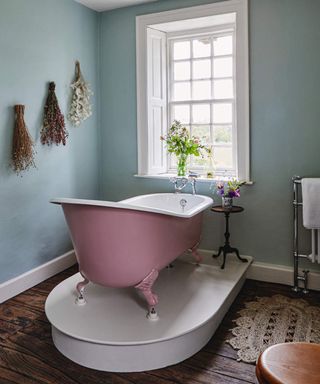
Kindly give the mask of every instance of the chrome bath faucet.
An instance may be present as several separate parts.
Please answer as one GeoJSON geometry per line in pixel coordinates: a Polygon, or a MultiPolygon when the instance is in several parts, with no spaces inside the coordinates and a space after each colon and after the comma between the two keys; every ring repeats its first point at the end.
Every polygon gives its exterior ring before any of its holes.
{"type": "Polygon", "coordinates": [[[196,194],[196,179],[193,177],[189,177],[188,179],[183,177],[183,178],[172,177],[169,182],[174,184],[175,193],[180,193],[190,182],[192,189],[192,193],[193,195],[196,194]]]}

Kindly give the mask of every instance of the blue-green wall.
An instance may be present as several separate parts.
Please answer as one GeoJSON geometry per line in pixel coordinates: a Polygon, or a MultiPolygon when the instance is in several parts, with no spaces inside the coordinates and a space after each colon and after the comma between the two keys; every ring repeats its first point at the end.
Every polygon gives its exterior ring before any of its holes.
{"type": "Polygon", "coordinates": [[[0,283],[35,267],[72,249],[61,209],[48,203],[52,197],[69,196],[93,198],[98,196],[99,176],[99,163],[98,159],[99,147],[98,101],[99,49],[99,15],[71,0],[0,0],[0,283]],[[80,128],[73,128],[67,123],[69,136],[66,147],[43,147],[39,141],[39,136],[44,103],[47,92],[48,81],[56,81],[56,91],[62,110],[66,115],[70,90],[69,85],[74,75],[74,63],[76,59],[80,60],[86,79],[90,82],[95,93],[93,100],[94,108],[93,116],[80,128]],[[13,117],[13,105],[19,103],[26,105],[25,119],[30,132],[36,143],[36,157],[37,169],[28,171],[23,177],[17,177],[8,167],[10,155],[14,122],[13,117]]]}
{"type": "MultiPolygon", "coordinates": [[[[69,250],[71,246],[61,209],[48,203],[51,197],[64,196],[116,200],[138,194],[173,190],[167,180],[138,179],[132,176],[137,172],[136,115],[135,19],[137,15],[213,2],[206,0],[161,0],[154,3],[107,12],[100,15],[70,0],[0,0],[0,264],[0,283],[44,263],[69,250]],[[48,81],[55,81],[62,111],[66,114],[75,59],[80,59],[83,70],[95,93],[93,98],[94,114],[81,128],[73,128],[67,123],[70,136],[66,147],[43,147],[38,141],[48,81]],[[36,140],[37,168],[18,178],[8,167],[13,129],[13,105],[18,103],[26,104],[25,118],[31,134],[36,140]]],[[[319,0],[250,0],[251,151],[251,165],[253,186],[245,187],[239,201],[246,209],[244,213],[232,217],[232,240],[244,254],[253,255],[259,261],[288,265],[292,264],[291,257],[292,230],[291,178],[294,174],[319,176],[320,110],[319,106],[320,26],[318,19],[320,4],[319,0]]],[[[222,217],[207,212],[205,220],[202,248],[216,249],[223,237],[222,217]]],[[[199,184],[199,193],[210,194],[209,184],[199,184]]]]}
{"type": "MultiPolygon", "coordinates": [[[[232,216],[232,240],[240,249],[242,253],[254,256],[256,260],[271,263],[291,265],[292,233],[291,177],[295,174],[314,176],[320,176],[320,100],[319,96],[320,40],[320,0],[250,0],[250,35],[251,151],[251,175],[255,185],[244,188],[239,203],[245,207],[245,213],[232,216]]],[[[167,181],[139,179],[132,177],[137,171],[135,28],[135,19],[137,15],[214,2],[202,0],[163,0],[158,2],[104,13],[101,20],[101,84],[102,160],[103,167],[102,184],[104,198],[118,200],[125,197],[144,193],[173,190],[167,181]]],[[[208,213],[205,221],[202,248],[216,249],[222,239],[223,234],[221,217],[208,213]]],[[[208,184],[200,184],[199,193],[210,194],[208,184]]]]}

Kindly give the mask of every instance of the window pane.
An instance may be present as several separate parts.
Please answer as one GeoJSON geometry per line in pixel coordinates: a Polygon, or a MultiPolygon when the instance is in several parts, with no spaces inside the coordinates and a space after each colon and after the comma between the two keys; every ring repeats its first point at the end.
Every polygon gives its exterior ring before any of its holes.
{"type": "Polygon", "coordinates": [[[174,84],[174,100],[178,101],[185,100],[189,100],[191,95],[191,90],[190,83],[188,82],[184,82],[182,83],[178,83],[174,84]]]}
{"type": "Polygon", "coordinates": [[[190,78],[190,62],[178,62],[174,64],[174,80],[189,80],[190,78]]]}
{"type": "Polygon", "coordinates": [[[197,60],[193,62],[193,78],[195,79],[199,79],[210,78],[211,76],[211,61],[207,59],[205,60],[197,60]]]}
{"type": "Polygon", "coordinates": [[[214,56],[218,56],[232,54],[233,49],[232,36],[226,36],[222,37],[219,37],[214,39],[214,56]]]}
{"type": "Polygon", "coordinates": [[[190,124],[190,109],[189,105],[178,105],[173,107],[173,119],[180,121],[182,123],[190,124]]]}
{"type": "Polygon", "coordinates": [[[232,77],[233,73],[233,66],[232,57],[227,57],[229,58],[224,58],[214,59],[214,77],[232,77]]]}
{"type": "Polygon", "coordinates": [[[190,58],[190,41],[183,41],[181,42],[175,42],[173,48],[173,55],[175,60],[183,59],[187,59],[190,58]]]}
{"type": "Polygon", "coordinates": [[[231,147],[223,146],[214,146],[213,153],[213,158],[218,168],[232,168],[233,164],[232,159],[232,149],[231,147]]]}
{"type": "Polygon", "coordinates": [[[191,127],[191,131],[192,135],[197,137],[202,140],[201,141],[202,143],[207,144],[211,142],[210,131],[210,126],[208,125],[192,125],[191,127]]]}
{"type": "MultiPolygon", "coordinates": [[[[206,155],[202,156],[204,157],[200,156],[192,156],[191,159],[191,167],[195,168],[200,168],[204,169],[206,166],[208,162],[208,159],[206,155]]],[[[192,168],[191,169],[192,171],[192,168]]]]}
{"type": "Polygon", "coordinates": [[[214,104],[213,107],[213,123],[223,124],[226,123],[232,123],[232,104],[230,103],[220,103],[218,104],[214,104]]]}
{"type": "Polygon", "coordinates": [[[232,126],[214,126],[213,131],[213,138],[215,143],[231,143],[232,141],[232,126]]]}
{"type": "Polygon", "coordinates": [[[177,158],[174,154],[170,154],[170,168],[174,168],[177,167],[177,158]]]}
{"type": "Polygon", "coordinates": [[[193,41],[193,57],[197,58],[200,57],[207,57],[211,55],[211,43],[210,38],[202,38],[194,40],[193,41]]]}
{"type": "Polygon", "coordinates": [[[233,98],[233,82],[230,78],[230,80],[215,80],[214,83],[214,97],[217,99],[224,99],[233,98]]]}
{"type": "Polygon", "coordinates": [[[193,123],[200,123],[209,124],[210,122],[210,105],[208,104],[198,104],[192,106],[193,123]]]}
{"type": "Polygon", "coordinates": [[[193,84],[193,99],[197,100],[210,99],[211,97],[211,81],[194,81],[193,84]]]}

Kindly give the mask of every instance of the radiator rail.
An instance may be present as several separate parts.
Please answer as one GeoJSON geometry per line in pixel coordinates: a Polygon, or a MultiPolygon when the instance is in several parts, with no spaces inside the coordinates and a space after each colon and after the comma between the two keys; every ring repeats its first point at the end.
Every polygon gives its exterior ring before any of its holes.
{"type": "Polygon", "coordinates": [[[294,271],[293,291],[298,292],[300,289],[299,281],[303,282],[303,293],[308,293],[308,270],[302,270],[300,273],[299,266],[299,259],[305,259],[309,260],[309,255],[299,253],[299,228],[301,212],[300,206],[301,208],[303,205],[301,198],[301,182],[302,178],[298,176],[294,176],[292,179],[293,183],[293,231],[294,235],[293,244],[294,271]]]}

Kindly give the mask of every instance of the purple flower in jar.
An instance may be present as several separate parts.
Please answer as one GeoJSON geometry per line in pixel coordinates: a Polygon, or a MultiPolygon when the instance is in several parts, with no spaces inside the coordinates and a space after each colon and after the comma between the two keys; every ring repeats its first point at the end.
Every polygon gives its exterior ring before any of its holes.
{"type": "Polygon", "coordinates": [[[230,198],[236,198],[240,197],[240,186],[244,184],[243,182],[239,182],[235,180],[230,180],[232,181],[228,181],[226,185],[222,182],[217,183],[216,186],[216,193],[219,195],[230,198]]]}
{"type": "Polygon", "coordinates": [[[221,195],[222,197],[224,194],[224,184],[220,183],[217,183],[217,194],[221,195]]]}
{"type": "Polygon", "coordinates": [[[240,189],[235,189],[237,190],[232,189],[230,191],[229,189],[228,196],[228,197],[235,198],[240,197],[240,189]]]}
{"type": "Polygon", "coordinates": [[[240,189],[239,188],[235,190],[235,197],[240,197],[240,189]]]}

